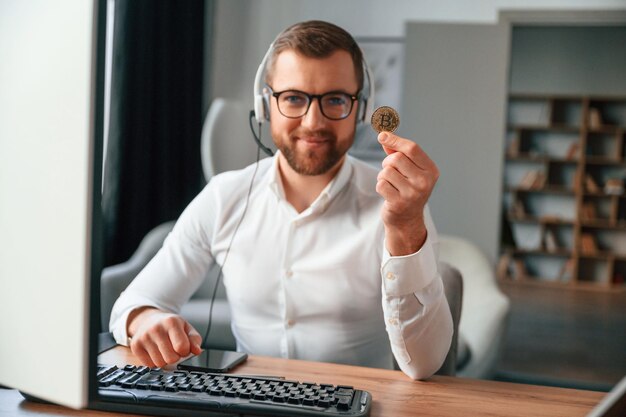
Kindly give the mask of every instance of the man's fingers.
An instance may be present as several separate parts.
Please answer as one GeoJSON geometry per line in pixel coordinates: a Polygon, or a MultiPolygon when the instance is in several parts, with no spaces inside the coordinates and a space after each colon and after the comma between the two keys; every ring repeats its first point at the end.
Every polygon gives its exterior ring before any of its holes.
{"type": "Polygon", "coordinates": [[[156,366],[148,353],[141,344],[135,343],[131,343],[131,350],[133,354],[137,357],[142,364],[151,368],[156,366]]]}
{"type": "Polygon", "coordinates": [[[397,199],[399,195],[399,191],[391,184],[387,180],[383,179],[378,179],[376,186],[376,192],[382,196],[386,201],[391,201],[397,199]]]}
{"type": "Polygon", "coordinates": [[[188,335],[185,331],[183,323],[178,323],[180,324],[170,327],[168,332],[171,343],[173,349],[178,355],[183,357],[188,355],[190,351],[190,344],[188,335]]]}
{"type": "Polygon", "coordinates": [[[143,346],[146,351],[150,357],[150,358],[154,365],[160,367],[165,366],[168,362],[166,361],[161,353],[159,346],[154,342],[150,340],[146,340],[148,341],[144,341],[143,346]]]}
{"type": "Polygon", "coordinates": [[[202,352],[201,343],[202,345],[202,338],[192,325],[185,321],[185,332],[188,336],[190,344],[190,348],[191,352],[197,355],[202,352]]]}
{"type": "Polygon", "coordinates": [[[407,156],[400,152],[397,152],[387,156],[382,162],[382,166],[384,170],[389,168],[394,169],[402,175],[407,178],[413,178],[419,175],[423,175],[425,171],[414,164],[407,156]]]}
{"type": "Polygon", "coordinates": [[[435,164],[421,148],[421,147],[411,140],[405,139],[388,132],[381,132],[378,136],[378,140],[387,154],[390,155],[395,152],[400,152],[408,157],[411,162],[420,168],[427,170],[437,169],[436,168],[435,164]]]}
{"type": "Polygon", "coordinates": [[[387,166],[382,169],[379,173],[377,177],[377,181],[384,180],[390,183],[396,190],[401,191],[404,186],[405,188],[408,184],[408,180],[407,177],[391,166],[387,166]]]}
{"type": "Polygon", "coordinates": [[[387,155],[390,155],[396,152],[394,149],[386,147],[387,146],[382,145],[382,147],[384,151],[387,155]]]}
{"type": "MultiPolygon", "coordinates": [[[[177,362],[191,353],[198,354],[202,351],[201,346],[201,338],[197,331],[183,318],[174,314],[157,311],[144,315],[143,320],[138,327],[131,343],[131,349],[140,359],[144,364],[152,366],[163,366],[177,362]]],[[[138,316],[136,320],[142,317],[138,316]]]]}

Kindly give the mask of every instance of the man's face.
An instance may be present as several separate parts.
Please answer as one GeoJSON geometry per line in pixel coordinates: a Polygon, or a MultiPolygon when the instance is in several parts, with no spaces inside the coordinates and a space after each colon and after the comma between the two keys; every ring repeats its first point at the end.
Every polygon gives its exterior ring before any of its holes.
{"type": "MultiPolygon", "coordinates": [[[[354,141],[357,109],[356,101],[348,118],[340,120],[330,120],[321,113],[320,104],[317,99],[313,99],[307,112],[304,116],[294,119],[285,117],[279,112],[276,99],[270,96],[271,107],[270,111],[271,131],[274,142],[293,170],[301,175],[320,175],[329,171],[340,162],[354,141]]],[[[280,53],[275,60],[270,85],[275,92],[281,92],[287,90],[297,90],[310,94],[321,94],[340,91],[352,95],[356,94],[358,87],[353,62],[348,52],[341,50],[336,51],[328,57],[320,59],[305,57],[290,49],[280,53]]]]}

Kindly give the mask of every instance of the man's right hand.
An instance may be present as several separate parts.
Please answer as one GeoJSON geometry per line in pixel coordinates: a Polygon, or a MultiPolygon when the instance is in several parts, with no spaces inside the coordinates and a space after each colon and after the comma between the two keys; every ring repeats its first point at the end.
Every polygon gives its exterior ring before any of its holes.
{"type": "Polygon", "coordinates": [[[201,347],[202,339],[200,335],[188,322],[178,315],[161,311],[151,307],[143,307],[131,312],[128,319],[128,334],[131,338],[130,347],[134,355],[145,365],[151,367],[160,367],[177,362],[191,353],[198,355],[202,351],[201,347]]]}

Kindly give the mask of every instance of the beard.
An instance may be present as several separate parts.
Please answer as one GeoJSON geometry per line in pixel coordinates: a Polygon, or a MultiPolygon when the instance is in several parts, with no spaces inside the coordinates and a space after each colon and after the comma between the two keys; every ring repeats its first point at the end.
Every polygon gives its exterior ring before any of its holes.
{"type": "Polygon", "coordinates": [[[297,129],[288,135],[287,140],[275,140],[275,144],[284,156],[290,167],[297,173],[302,175],[313,176],[325,174],[335,166],[345,155],[352,143],[346,140],[338,141],[336,137],[332,132],[325,130],[312,131],[297,129]],[[324,140],[323,145],[312,149],[299,149],[298,143],[301,136],[317,138],[324,140]]]}

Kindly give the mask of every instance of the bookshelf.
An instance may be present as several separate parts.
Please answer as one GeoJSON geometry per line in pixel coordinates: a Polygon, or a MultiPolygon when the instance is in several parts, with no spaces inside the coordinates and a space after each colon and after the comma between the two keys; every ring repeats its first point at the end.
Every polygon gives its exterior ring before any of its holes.
{"type": "Polygon", "coordinates": [[[497,272],[500,279],[549,285],[563,285],[599,289],[626,289],[626,149],[626,97],[611,96],[528,94],[509,94],[504,163],[503,206],[503,223],[497,272]]]}

